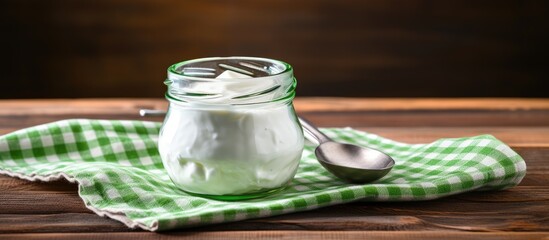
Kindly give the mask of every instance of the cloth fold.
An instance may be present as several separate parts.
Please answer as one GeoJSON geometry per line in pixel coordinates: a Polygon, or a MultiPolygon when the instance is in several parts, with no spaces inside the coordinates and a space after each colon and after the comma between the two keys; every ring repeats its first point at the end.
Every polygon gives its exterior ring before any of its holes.
{"type": "Polygon", "coordinates": [[[397,163],[388,175],[374,183],[360,185],[343,183],[322,168],[314,156],[314,147],[306,145],[296,177],[284,191],[262,198],[231,202],[208,199],[189,195],[174,186],[163,167],[156,147],[160,122],[72,119],[45,124],[16,131],[0,137],[0,173],[33,181],[49,181],[64,178],[79,185],[79,194],[87,207],[99,215],[106,216],[122,222],[132,228],[138,227],[152,231],[164,230],[271,216],[357,201],[412,201],[433,199],[474,190],[498,190],[518,185],[527,172],[524,160],[508,146],[490,135],[450,139],[441,139],[428,144],[405,144],[349,128],[322,129],[326,134],[336,140],[376,148],[392,156],[397,163]]]}

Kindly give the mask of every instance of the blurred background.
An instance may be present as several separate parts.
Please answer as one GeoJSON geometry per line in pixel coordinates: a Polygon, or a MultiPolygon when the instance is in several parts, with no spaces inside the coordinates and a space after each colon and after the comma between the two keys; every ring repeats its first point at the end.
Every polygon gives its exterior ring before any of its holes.
{"type": "Polygon", "coordinates": [[[549,97],[549,63],[548,59],[549,27],[549,1],[507,0],[494,1],[378,0],[337,1],[331,0],[205,0],[199,1],[147,0],[0,0],[0,98],[163,97],[165,90],[163,83],[168,65],[187,59],[216,56],[257,56],[283,60],[294,66],[298,84],[298,96],[397,97],[549,97]]]}

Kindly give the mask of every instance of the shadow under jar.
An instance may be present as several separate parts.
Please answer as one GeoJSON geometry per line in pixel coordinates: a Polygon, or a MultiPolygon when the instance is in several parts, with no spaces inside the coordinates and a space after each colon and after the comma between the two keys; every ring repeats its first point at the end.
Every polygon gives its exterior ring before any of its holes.
{"type": "Polygon", "coordinates": [[[181,189],[191,194],[222,200],[235,200],[259,197],[281,190],[293,179],[300,161],[304,143],[303,133],[292,103],[295,93],[296,82],[291,66],[281,61],[261,58],[243,57],[227,57],[225,58],[204,58],[181,62],[173,65],[168,70],[168,78],[165,83],[169,87],[166,96],[170,103],[168,111],[160,132],[159,143],[159,151],[165,168],[174,184],[181,189]]]}

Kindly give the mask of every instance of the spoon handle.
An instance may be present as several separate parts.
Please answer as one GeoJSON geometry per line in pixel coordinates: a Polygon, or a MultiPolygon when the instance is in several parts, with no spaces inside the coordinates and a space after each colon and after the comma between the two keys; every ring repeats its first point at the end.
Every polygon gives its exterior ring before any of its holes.
{"type": "Polygon", "coordinates": [[[139,115],[143,117],[144,117],[153,116],[151,117],[158,116],[163,116],[167,114],[167,112],[163,110],[144,109],[143,109],[140,109],[139,111],[139,115]]]}
{"type": "Polygon", "coordinates": [[[331,139],[319,130],[311,123],[307,120],[300,117],[298,117],[299,120],[305,132],[313,136],[318,140],[319,144],[321,144],[325,142],[331,141],[331,139]]]}

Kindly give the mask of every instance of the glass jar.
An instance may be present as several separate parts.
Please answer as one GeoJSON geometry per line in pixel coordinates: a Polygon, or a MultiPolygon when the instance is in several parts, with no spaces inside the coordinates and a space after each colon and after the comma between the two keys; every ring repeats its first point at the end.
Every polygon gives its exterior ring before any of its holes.
{"type": "Polygon", "coordinates": [[[234,200],[258,197],[280,190],[293,179],[301,157],[304,143],[303,133],[292,104],[295,94],[296,80],[293,76],[293,70],[289,64],[276,60],[247,57],[229,57],[225,58],[204,58],[181,62],[173,65],[168,70],[168,78],[165,82],[168,87],[166,97],[170,102],[168,111],[160,132],[159,143],[159,151],[165,168],[174,184],[181,189],[191,194],[225,200],[234,200]]]}

